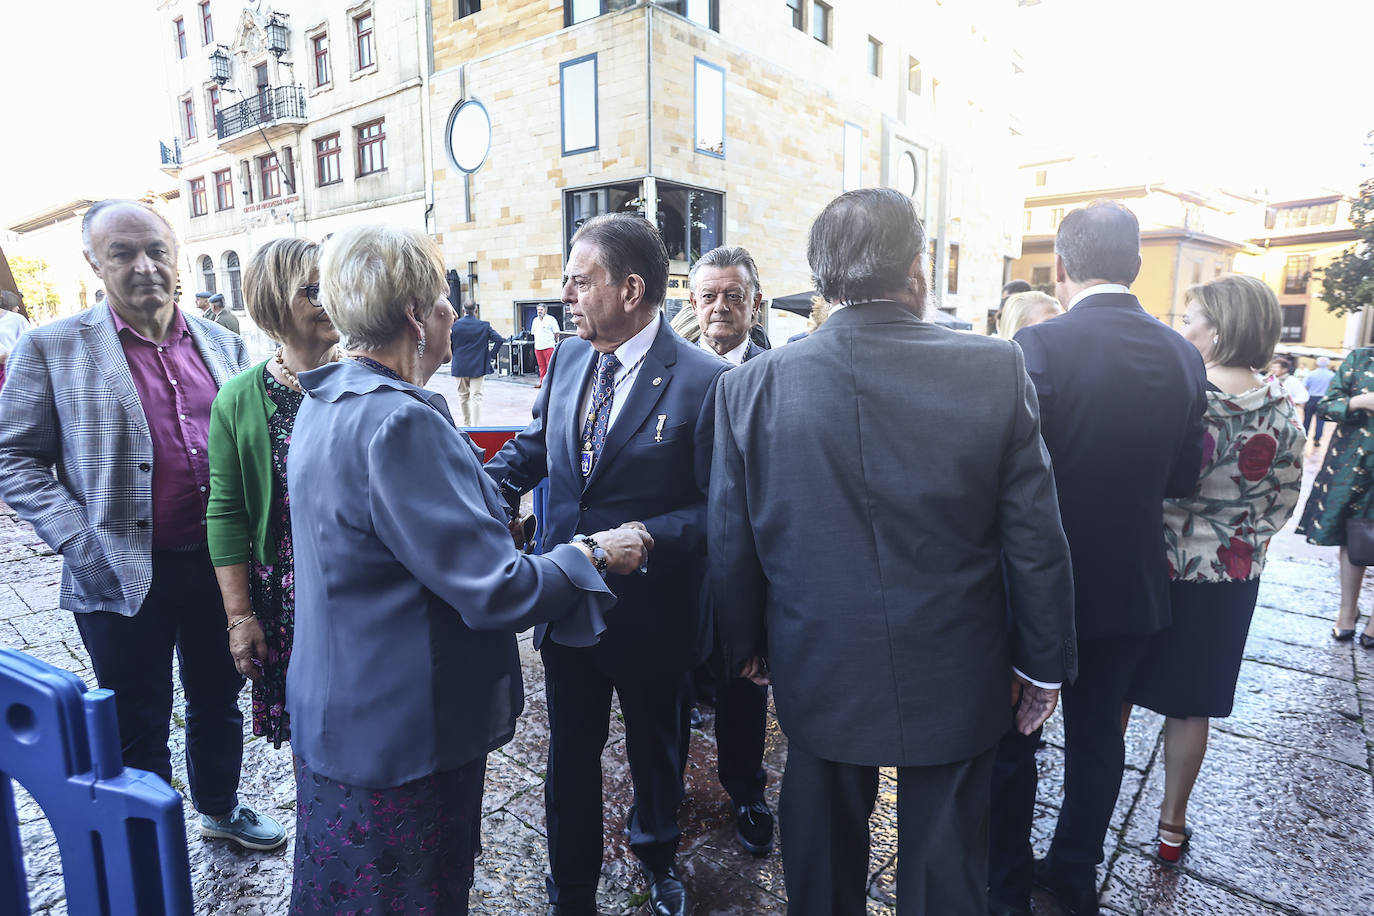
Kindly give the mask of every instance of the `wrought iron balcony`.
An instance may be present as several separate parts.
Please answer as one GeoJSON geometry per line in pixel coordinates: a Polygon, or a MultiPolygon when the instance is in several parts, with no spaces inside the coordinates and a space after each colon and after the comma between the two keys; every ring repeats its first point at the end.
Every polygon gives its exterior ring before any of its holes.
{"type": "Polygon", "coordinates": [[[181,152],[180,141],[175,138],[171,147],[164,143],[159,143],[160,148],[161,166],[181,167],[181,152]]]}
{"type": "Polygon", "coordinates": [[[216,113],[216,129],[219,140],[223,142],[253,129],[286,126],[293,128],[304,123],[306,118],[304,89],[300,85],[265,88],[235,104],[224,108],[216,113]]]}

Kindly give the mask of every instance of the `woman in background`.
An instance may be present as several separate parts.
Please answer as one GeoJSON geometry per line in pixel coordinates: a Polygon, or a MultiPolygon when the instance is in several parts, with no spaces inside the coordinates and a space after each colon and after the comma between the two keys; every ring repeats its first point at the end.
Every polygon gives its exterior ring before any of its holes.
{"type": "Polygon", "coordinates": [[[1053,297],[1043,292],[1029,291],[1010,295],[1004,303],[996,318],[997,336],[1011,341],[1022,328],[1037,324],[1055,317],[1064,311],[1059,302],[1053,297]]]}
{"type": "Polygon", "coordinates": [[[1177,862],[1192,832],[1186,822],[1187,805],[1206,751],[1210,718],[1229,716],[1269,541],[1291,516],[1300,491],[1305,436],[1293,402],[1277,379],[1262,380],[1256,372],[1270,361],[1281,327],[1281,314],[1275,294],[1259,279],[1231,274],[1189,289],[1182,333],[1199,351],[1207,367],[1207,408],[1204,416],[1203,467],[1193,496],[1164,501],[1165,538],[1170,574],[1171,627],[1153,636],[1126,699],[1123,731],[1133,703],[1165,715],[1165,789],[1159,817],[1158,856],[1165,861],[1177,862]]]}

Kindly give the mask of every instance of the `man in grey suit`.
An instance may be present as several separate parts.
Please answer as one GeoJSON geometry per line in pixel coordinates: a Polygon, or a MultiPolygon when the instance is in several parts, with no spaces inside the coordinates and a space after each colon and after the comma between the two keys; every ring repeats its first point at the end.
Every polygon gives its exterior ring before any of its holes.
{"type": "Polygon", "coordinates": [[[203,316],[236,334],[240,334],[240,327],[238,319],[233,313],[225,307],[225,301],[223,295],[217,293],[209,296],[210,312],[203,316]]]}
{"type": "Polygon", "coordinates": [[[59,604],[73,613],[100,686],[114,690],[124,763],[172,779],[169,737],[172,704],[171,661],[175,649],[186,700],[186,749],[190,789],[203,836],[230,838],[249,849],[277,849],[286,839],[277,821],[237,802],[243,737],[237,697],[243,683],[229,654],[223,606],[206,545],[205,515],[209,483],[207,449],[210,406],[221,385],[250,364],[243,339],[200,317],[183,314],[175,305],[177,246],[170,226],[154,210],[133,201],[108,200],[95,203],[83,217],[82,236],[86,259],[105,286],[108,302],[27,333],[8,359],[9,382],[0,394],[0,495],[64,559],[59,604]]]}
{"type": "Polygon", "coordinates": [[[828,321],[810,337],[725,374],[719,383],[708,517],[711,594],[727,666],[759,680],[771,679],[779,720],[790,742],[779,811],[789,913],[798,916],[858,916],[865,912],[869,819],[876,797],[879,765],[898,767],[898,898],[902,914],[985,914],[989,783],[994,747],[1015,716],[1022,731],[1034,730],[1053,712],[1060,684],[1075,674],[1071,571],[1048,455],[1041,439],[1036,397],[1018,348],[1005,341],[957,334],[921,320],[928,292],[926,235],[909,198],[891,189],[867,189],[844,194],[826,207],[811,228],[808,253],[817,288],[833,306],[828,321]]]}

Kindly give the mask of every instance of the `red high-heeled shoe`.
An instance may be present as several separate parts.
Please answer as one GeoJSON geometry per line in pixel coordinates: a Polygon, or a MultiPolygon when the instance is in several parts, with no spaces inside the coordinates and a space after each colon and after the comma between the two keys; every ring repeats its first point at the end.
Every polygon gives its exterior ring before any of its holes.
{"type": "Polygon", "coordinates": [[[1159,859],[1168,864],[1176,864],[1189,844],[1192,834],[1191,828],[1184,825],[1175,825],[1159,821],[1158,826],[1160,833],[1156,838],[1158,845],[1157,855],[1159,859]],[[1182,841],[1175,843],[1163,838],[1163,832],[1183,836],[1182,841]]]}

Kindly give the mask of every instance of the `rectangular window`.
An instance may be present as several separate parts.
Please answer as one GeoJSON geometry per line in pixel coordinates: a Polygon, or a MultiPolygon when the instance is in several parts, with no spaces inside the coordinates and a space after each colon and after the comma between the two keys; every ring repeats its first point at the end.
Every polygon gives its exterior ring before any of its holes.
{"type": "Polygon", "coordinates": [[[960,249],[959,243],[950,243],[949,250],[947,276],[947,292],[950,294],[958,294],[959,259],[960,249]]]}
{"type": "Polygon", "coordinates": [[[455,18],[464,18],[480,11],[481,7],[481,0],[456,0],[456,14],[455,18]]]}
{"type": "Polygon", "coordinates": [[[255,66],[254,69],[256,92],[260,105],[260,112],[265,115],[267,111],[267,102],[269,85],[268,66],[265,62],[255,66]]]}
{"type": "Polygon", "coordinates": [[[694,264],[703,254],[720,245],[722,240],[723,197],[719,193],[658,181],[657,224],[670,259],[694,264]]]}
{"type": "Polygon", "coordinates": [[[317,168],[317,186],[331,185],[341,181],[341,145],[339,132],[315,140],[315,152],[317,168]]]}
{"type": "Polygon", "coordinates": [[[678,14],[701,26],[718,31],[718,25],[716,21],[716,0],[653,0],[654,4],[678,14]]]}
{"type": "Polygon", "coordinates": [[[845,122],[843,129],[843,162],[842,191],[858,190],[862,185],[862,158],[863,132],[859,126],[851,122],[845,122]]]}
{"type": "Polygon", "coordinates": [[[194,102],[192,98],[189,97],[182,99],[182,108],[184,135],[185,139],[189,141],[196,139],[197,135],[194,108],[194,102]]]}
{"type": "Polygon", "coordinates": [[[174,39],[179,59],[185,59],[187,56],[187,46],[184,22],[183,17],[178,17],[173,21],[174,31],[174,39]]]}
{"type": "Polygon", "coordinates": [[[1284,274],[1284,293],[1289,295],[1306,294],[1311,272],[1311,257],[1306,255],[1291,255],[1286,260],[1284,274]]]}
{"type": "MultiPolygon", "coordinates": [[[[572,0],[563,4],[565,13],[565,25],[572,25],[606,14],[638,5],[642,0],[572,0]]],[[[671,7],[675,7],[677,2],[667,4],[671,7]]]]}
{"type": "Polygon", "coordinates": [[[1064,208],[1059,207],[1057,208],[1052,208],[1050,216],[1051,229],[1057,230],[1065,215],[1064,208]]]}
{"type": "Polygon", "coordinates": [[[560,112],[562,132],[562,154],[566,155],[585,152],[597,149],[599,144],[599,122],[596,54],[592,54],[560,64],[560,112]]]}
{"type": "Polygon", "coordinates": [[[792,27],[801,31],[805,31],[804,17],[803,0],[786,0],[787,5],[790,15],[792,27]]]}
{"type": "Polygon", "coordinates": [[[1032,268],[1031,285],[1036,288],[1039,289],[1049,286],[1051,282],[1051,267],[1047,265],[1045,266],[1036,266],[1032,268]]]}
{"type": "Polygon", "coordinates": [[[1033,223],[1033,212],[1027,209],[1024,213],[1023,231],[1027,232],[1031,231],[1033,223]]]}
{"type": "Polygon", "coordinates": [[[210,8],[210,0],[204,0],[198,5],[201,13],[203,45],[209,45],[213,40],[213,31],[210,8]]]}
{"type": "Polygon", "coordinates": [[[357,138],[357,173],[359,177],[386,170],[386,154],[384,124],[384,118],[356,128],[357,138]]]}
{"type": "Polygon", "coordinates": [[[216,204],[217,211],[232,209],[234,205],[233,197],[232,176],[230,168],[214,172],[216,204]]]}
{"type": "Polygon", "coordinates": [[[258,157],[259,183],[260,199],[264,201],[277,198],[281,195],[280,166],[275,153],[258,157]]]}
{"type": "Polygon", "coordinates": [[[206,216],[207,210],[206,186],[204,177],[200,177],[190,180],[190,213],[192,217],[206,216]]]}
{"type": "Polygon", "coordinates": [[[245,203],[250,204],[254,202],[252,172],[252,166],[249,160],[240,160],[242,185],[244,192],[245,203]]]}
{"type": "Polygon", "coordinates": [[[831,7],[820,0],[814,0],[812,11],[812,36],[818,41],[828,46],[831,42],[831,17],[832,11],[831,7]]]}
{"type": "Polygon", "coordinates": [[[882,43],[870,35],[867,40],[867,58],[868,70],[870,74],[876,77],[881,77],[882,61],[882,43]]]}
{"type": "Polygon", "coordinates": [[[1302,342],[1304,335],[1304,328],[1307,305],[1285,305],[1281,306],[1282,322],[1279,340],[1282,342],[1291,343],[1302,342]]]}
{"type": "Polygon", "coordinates": [[[316,88],[328,85],[331,80],[329,58],[329,45],[327,33],[321,33],[311,38],[311,43],[314,65],[314,78],[316,88]]]}
{"type": "Polygon", "coordinates": [[[908,58],[908,90],[917,95],[922,95],[922,69],[921,62],[913,57],[908,58]]]}
{"type": "Polygon", "coordinates": [[[372,13],[368,11],[354,18],[354,25],[357,61],[357,70],[363,70],[375,64],[373,38],[373,20],[372,13]]]}
{"type": "Polygon", "coordinates": [[[217,117],[219,109],[220,99],[220,91],[218,86],[211,86],[207,91],[207,107],[208,109],[207,120],[211,133],[217,133],[218,129],[217,117]]]}
{"type": "Polygon", "coordinates": [[[696,151],[723,158],[725,147],[725,78],[723,69],[697,58],[695,62],[695,119],[694,143],[696,151]]]}

